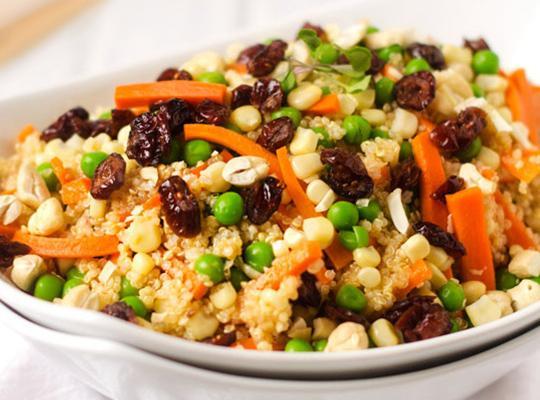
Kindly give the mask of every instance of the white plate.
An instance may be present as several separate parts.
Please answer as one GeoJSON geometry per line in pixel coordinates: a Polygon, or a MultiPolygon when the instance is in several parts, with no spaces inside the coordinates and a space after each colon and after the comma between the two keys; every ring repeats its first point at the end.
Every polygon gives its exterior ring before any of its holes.
{"type": "Polygon", "coordinates": [[[61,333],[41,327],[19,316],[0,303],[0,320],[34,344],[38,350],[44,353],[55,367],[72,374],[81,381],[108,397],[117,400],[179,399],[188,400],[205,400],[209,399],[230,400],[296,400],[300,399],[321,400],[355,400],[363,398],[377,399],[412,398],[408,394],[414,394],[414,400],[448,400],[465,398],[500,378],[537,351],[540,343],[540,327],[496,347],[468,358],[439,367],[421,370],[417,372],[378,378],[334,381],[317,381],[279,380],[242,377],[200,369],[169,360],[111,341],[61,333]]]}
{"type": "MultiPolygon", "coordinates": [[[[494,344],[530,327],[540,319],[540,303],[493,323],[474,329],[422,342],[353,353],[333,354],[297,354],[244,352],[193,343],[142,329],[87,311],[62,308],[40,301],[14,289],[0,279],[0,299],[26,316],[44,325],[63,331],[112,339],[191,364],[215,370],[222,370],[249,375],[280,377],[306,377],[317,379],[322,377],[371,376],[398,372],[454,359],[494,344]]],[[[442,40],[460,43],[464,34],[470,37],[485,36],[500,55],[504,67],[525,65],[531,74],[540,77],[539,53],[535,51],[540,23],[536,24],[540,4],[533,1],[521,1],[509,7],[502,2],[488,0],[439,2],[419,0],[400,2],[388,0],[368,0],[335,9],[311,11],[294,20],[264,31],[244,33],[207,47],[221,51],[233,40],[251,44],[257,39],[276,36],[291,37],[303,21],[349,23],[360,18],[369,17],[380,26],[417,27],[421,33],[429,33],[442,40]]],[[[8,149],[16,131],[29,121],[43,128],[67,109],[77,104],[90,108],[112,104],[113,86],[122,83],[152,79],[167,65],[178,65],[194,52],[186,51],[164,59],[81,82],[68,84],[58,88],[0,102],[0,143],[3,149],[8,149]]]]}

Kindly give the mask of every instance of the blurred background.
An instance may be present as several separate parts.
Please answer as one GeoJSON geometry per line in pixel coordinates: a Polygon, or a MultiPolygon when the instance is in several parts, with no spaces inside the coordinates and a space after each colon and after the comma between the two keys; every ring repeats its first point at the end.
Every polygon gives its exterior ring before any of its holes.
{"type": "MultiPolygon", "coordinates": [[[[77,80],[177,53],[187,46],[191,47],[218,39],[222,40],[240,30],[266,27],[295,16],[302,21],[307,10],[315,10],[330,3],[337,6],[341,2],[351,3],[353,0],[135,0],[0,0],[0,99],[52,87],[67,81],[77,80]]],[[[81,386],[72,376],[60,374],[48,368],[46,359],[24,341],[0,327],[0,400],[23,399],[58,400],[63,399],[92,400],[104,398],[91,390],[81,386]]],[[[508,2],[493,0],[488,3],[493,9],[487,14],[500,16],[495,20],[485,19],[474,21],[472,32],[462,32],[460,27],[447,26],[443,21],[432,21],[427,14],[425,24],[419,28],[425,32],[444,32],[458,43],[463,35],[478,36],[489,25],[497,24],[499,36],[487,40],[496,48],[515,49],[515,57],[503,60],[504,65],[514,67],[521,64],[529,66],[532,78],[540,83],[537,49],[519,47],[519,43],[506,43],[504,29],[518,29],[537,38],[540,33],[540,7],[530,10],[519,0],[508,2]],[[535,12],[538,24],[528,25],[511,18],[521,12],[535,12]]],[[[532,359],[522,367],[474,397],[475,400],[501,399],[530,400],[539,398],[535,387],[537,359],[532,359]]],[[[415,15],[392,15],[388,9],[389,19],[399,26],[406,26],[415,15]]],[[[436,0],[451,13],[454,3],[468,0],[436,0]]],[[[475,2],[469,0],[466,7],[481,7],[475,2]]],[[[359,18],[364,16],[359,8],[359,18]]]]}

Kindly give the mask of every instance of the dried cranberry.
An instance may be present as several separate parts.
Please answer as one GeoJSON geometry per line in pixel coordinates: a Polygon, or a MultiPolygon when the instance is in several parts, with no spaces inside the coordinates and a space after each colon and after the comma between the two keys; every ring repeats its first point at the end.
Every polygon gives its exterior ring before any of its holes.
{"type": "Polygon", "coordinates": [[[251,85],[243,84],[238,86],[232,91],[231,96],[231,109],[235,109],[242,106],[249,105],[253,89],[251,85]]]}
{"type": "Polygon", "coordinates": [[[250,101],[252,105],[259,108],[261,112],[266,113],[272,112],[281,107],[285,96],[284,92],[280,84],[277,80],[269,78],[263,78],[255,82],[251,95],[250,101]]]}
{"type": "Polygon", "coordinates": [[[356,200],[360,198],[368,197],[372,194],[374,184],[365,167],[362,161],[357,154],[342,148],[336,148],[332,149],[324,149],[321,153],[321,161],[330,167],[323,173],[322,178],[338,195],[350,200],[356,200]]]}
{"type": "Polygon", "coordinates": [[[277,210],[281,202],[281,198],[284,188],[281,182],[276,178],[269,176],[262,180],[257,182],[250,187],[243,190],[242,195],[244,199],[246,212],[249,220],[254,224],[260,225],[268,221],[277,210]]]}
{"type": "Polygon", "coordinates": [[[203,124],[219,125],[223,125],[227,122],[230,113],[228,108],[225,106],[216,102],[206,99],[200,103],[196,106],[195,111],[195,122],[203,124]]]}
{"type": "Polygon", "coordinates": [[[201,229],[201,212],[197,200],[190,190],[188,186],[182,178],[178,176],[171,176],[160,185],[159,192],[162,202],[162,207],[166,221],[176,235],[186,237],[193,237],[200,233],[201,229]]]}
{"type": "Polygon", "coordinates": [[[395,328],[401,332],[404,338],[405,342],[412,342],[440,336],[449,333],[451,329],[451,324],[448,312],[441,306],[433,302],[434,297],[424,296],[414,296],[398,302],[389,310],[385,313],[385,318],[394,324],[395,328]]]}
{"type": "Polygon", "coordinates": [[[110,136],[111,136],[112,128],[112,120],[99,119],[94,121],[89,121],[87,122],[89,131],[89,136],[92,137],[96,136],[102,133],[104,133],[110,136]]]}
{"type": "Polygon", "coordinates": [[[305,272],[301,275],[302,283],[298,290],[298,303],[306,306],[313,307],[319,307],[321,303],[321,295],[316,285],[316,277],[312,274],[308,272],[305,272]]]}
{"type": "Polygon", "coordinates": [[[459,130],[459,126],[456,120],[452,119],[441,122],[436,126],[430,133],[430,139],[442,150],[446,152],[450,153],[458,151],[460,147],[458,141],[459,130]]]}
{"type": "Polygon", "coordinates": [[[203,342],[206,343],[214,345],[228,347],[235,343],[237,338],[236,337],[236,333],[237,332],[233,331],[228,333],[222,332],[218,333],[212,337],[204,340],[203,342]]]}
{"type": "Polygon", "coordinates": [[[444,121],[436,126],[429,135],[431,139],[441,150],[450,154],[466,148],[482,131],[487,126],[486,115],[484,111],[475,107],[469,107],[458,114],[457,118],[444,121]]]}
{"type": "Polygon", "coordinates": [[[374,75],[378,73],[382,70],[385,65],[385,62],[381,59],[379,57],[376,51],[372,50],[371,51],[372,56],[371,59],[371,64],[369,70],[365,73],[367,74],[374,75]]]}
{"type": "MultiPolygon", "coordinates": [[[[239,55],[239,62],[243,61],[247,58],[249,59],[246,64],[249,73],[255,77],[261,77],[270,74],[281,60],[283,60],[287,46],[286,42],[279,40],[274,40],[269,45],[261,47],[257,47],[258,51],[254,50],[250,50],[246,52],[247,49],[239,55]]],[[[254,49],[254,45],[253,47],[249,49],[254,49]]]]}
{"type": "Polygon", "coordinates": [[[188,71],[183,70],[179,70],[176,68],[171,67],[166,69],[158,76],[157,81],[183,80],[191,80],[193,79],[191,75],[188,71]]]}
{"type": "Polygon", "coordinates": [[[456,259],[466,255],[466,251],[462,243],[457,240],[454,235],[444,230],[437,225],[429,222],[421,221],[414,224],[413,228],[416,232],[421,234],[428,240],[431,245],[442,248],[449,254],[456,259]]]}
{"type": "Polygon", "coordinates": [[[354,322],[362,325],[368,330],[370,325],[368,320],[363,316],[346,309],[333,304],[326,303],[323,309],[324,315],[333,320],[339,323],[346,322],[354,322]]]}
{"type": "Polygon", "coordinates": [[[409,190],[413,191],[417,189],[420,179],[421,175],[421,171],[416,164],[414,160],[409,160],[399,164],[391,170],[391,186],[392,190],[396,188],[400,188],[404,190],[409,190]]]}
{"type": "Polygon", "coordinates": [[[266,48],[267,47],[263,44],[256,44],[254,45],[249,47],[243,50],[238,56],[236,61],[238,64],[242,64],[247,65],[249,61],[266,48]]]}
{"type": "Polygon", "coordinates": [[[311,22],[305,22],[301,28],[302,29],[310,29],[316,32],[317,36],[323,41],[328,41],[326,33],[322,27],[318,25],[310,23],[311,22]]]}
{"type": "Polygon", "coordinates": [[[115,303],[107,305],[102,311],[104,313],[113,317],[118,318],[125,321],[136,323],[137,319],[136,315],[134,311],[130,306],[123,302],[120,301],[115,303]]]}
{"type": "Polygon", "coordinates": [[[167,120],[170,129],[173,134],[181,134],[183,130],[183,125],[192,122],[194,119],[194,111],[192,105],[181,99],[170,99],[172,100],[155,103],[150,107],[150,111],[153,112],[167,120]]]}
{"type": "Polygon", "coordinates": [[[123,185],[125,176],[126,164],[122,156],[116,153],[111,153],[108,157],[99,164],[95,171],[92,181],[90,193],[95,199],[108,199],[115,190],[119,189],[123,185]]]}
{"type": "Polygon", "coordinates": [[[6,268],[12,265],[15,256],[23,255],[27,254],[31,251],[30,247],[22,243],[14,241],[10,241],[6,236],[0,235],[0,268],[6,268]]]}
{"type": "Polygon", "coordinates": [[[136,116],[131,110],[127,109],[113,109],[111,112],[111,118],[112,124],[111,128],[110,135],[113,139],[116,139],[119,131],[125,126],[130,124],[136,116]]]}
{"type": "Polygon", "coordinates": [[[446,205],[446,195],[455,193],[461,190],[465,187],[465,182],[462,178],[452,174],[435,192],[431,193],[431,198],[440,202],[446,205]]]}
{"type": "Polygon", "coordinates": [[[410,45],[407,49],[410,54],[413,58],[421,58],[425,59],[432,68],[439,70],[446,68],[446,63],[443,55],[441,51],[437,46],[424,44],[416,42],[410,45]]]}
{"type": "Polygon", "coordinates": [[[432,73],[427,71],[420,71],[403,77],[396,83],[395,90],[396,100],[399,106],[403,108],[418,111],[424,110],[433,100],[435,96],[435,79],[432,73]]]}
{"type": "Polygon", "coordinates": [[[288,117],[280,117],[264,124],[262,128],[261,133],[257,139],[257,143],[272,152],[274,152],[281,147],[288,145],[292,141],[294,134],[294,122],[288,117]]]}
{"type": "Polygon", "coordinates": [[[472,50],[473,52],[474,53],[478,51],[485,50],[489,50],[490,48],[486,41],[482,38],[477,38],[479,39],[465,39],[464,42],[464,46],[472,50]]]}
{"type": "Polygon", "coordinates": [[[43,131],[41,135],[41,139],[47,142],[54,139],[58,138],[65,141],[75,134],[85,138],[89,137],[91,132],[91,127],[88,123],[89,114],[83,107],[76,107],[63,114],[52,124],[43,131]]]}

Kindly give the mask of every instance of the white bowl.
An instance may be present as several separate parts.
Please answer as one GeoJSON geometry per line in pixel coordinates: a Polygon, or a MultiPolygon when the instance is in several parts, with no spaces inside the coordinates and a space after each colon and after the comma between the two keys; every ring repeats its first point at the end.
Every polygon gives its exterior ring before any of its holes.
{"type": "Polygon", "coordinates": [[[296,380],[280,380],[242,377],[204,370],[173,361],[112,341],[62,333],[44,328],[23,318],[0,303],[0,321],[34,344],[36,348],[47,356],[50,363],[60,370],[73,374],[78,379],[106,396],[117,400],[180,399],[261,400],[296,400],[300,399],[333,400],[338,396],[340,400],[408,398],[407,394],[414,394],[414,400],[440,400],[463,399],[492,383],[510,371],[538,350],[540,341],[540,327],[498,346],[468,358],[438,367],[426,369],[416,372],[370,379],[302,381],[296,380]]]}
{"type": "MultiPolygon", "coordinates": [[[[430,340],[388,348],[370,349],[362,352],[330,354],[297,354],[245,352],[190,342],[139,328],[97,313],[59,307],[33,298],[15,289],[5,281],[0,279],[0,299],[24,315],[42,324],[62,331],[111,339],[188,363],[206,368],[258,376],[309,378],[360,376],[364,377],[400,372],[455,359],[495,344],[529,328],[540,320],[540,303],[492,323],[477,328],[430,340]]],[[[252,43],[258,39],[280,35],[291,37],[303,21],[349,23],[362,17],[370,17],[376,24],[387,27],[417,27],[420,32],[436,35],[438,39],[460,43],[462,37],[485,36],[500,55],[504,67],[526,65],[530,74],[540,77],[539,53],[534,50],[540,24],[536,24],[540,3],[533,1],[522,1],[510,7],[504,2],[492,0],[439,2],[420,0],[397,2],[389,0],[365,0],[337,8],[312,11],[281,25],[255,32],[245,32],[235,37],[229,37],[206,48],[223,51],[228,43],[236,41],[252,43]],[[500,29],[503,14],[505,30],[500,29]]],[[[153,79],[166,66],[180,64],[201,47],[143,65],[21,97],[0,101],[0,144],[7,154],[17,129],[29,122],[43,128],[67,109],[79,104],[91,109],[112,104],[114,86],[121,83],[153,79]]]]}

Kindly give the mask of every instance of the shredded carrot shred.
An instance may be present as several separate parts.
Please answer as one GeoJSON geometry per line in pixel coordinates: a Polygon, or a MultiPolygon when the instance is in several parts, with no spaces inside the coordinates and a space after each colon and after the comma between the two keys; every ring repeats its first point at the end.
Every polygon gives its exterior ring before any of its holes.
{"type": "Polygon", "coordinates": [[[32,124],[28,124],[23,127],[23,129],[18,133],[17,138],[18,143],[23,143],[30,135],[36,131],[36,129],[32,124]]]}

